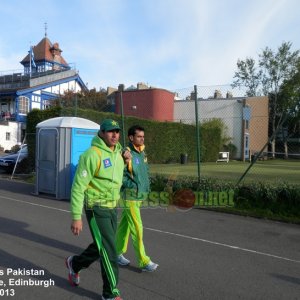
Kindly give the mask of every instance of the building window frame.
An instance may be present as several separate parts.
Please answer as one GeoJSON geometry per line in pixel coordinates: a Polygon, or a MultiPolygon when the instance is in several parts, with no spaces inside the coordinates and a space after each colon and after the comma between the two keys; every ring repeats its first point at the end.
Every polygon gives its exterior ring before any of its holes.
{"type": "Polygon", "coordinates": [[[19,104],[18,106],[19,114],[27,115],[29,112],[30,99],[28,97],[24,96],[20,96],[18,100],[18,104],[19,104]]]}
{"type": "Polygon", "coordinates": [[[10,141],[11,139],[11,133],[10,132],[6,132],[6,141],[10,141]]]}

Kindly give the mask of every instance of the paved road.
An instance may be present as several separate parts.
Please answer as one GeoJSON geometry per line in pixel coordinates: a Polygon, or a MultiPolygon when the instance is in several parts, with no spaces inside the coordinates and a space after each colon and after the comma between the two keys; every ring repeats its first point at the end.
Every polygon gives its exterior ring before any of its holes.
{"type": "MultiPolygon", "coordinates": [[[[156,273],[141,273],[135,264],[132,246],[127,255],[133,262],[130,268],[121,268],[119,287],[125,300],[152,299],[160,300],[167,299],[290,299],[300,299],[300,230],[299,226],[195,209],[185,213],[174,210],[158,209],[145,209],[143,213],[146,248],[152,259],[161,265],[156,273]]],[[[69,202],[31,195],[34,189],[32,185],[8,180],[0,179],[0,299],[52,299],[99,299],[102,284],[100,279],[99,264],[95,263],[88,269],[81,272],[81,285],[77,288],[70,287],[66,278],[66,270],[63,259],[70,254],[78,253],[91,241],[86,225],[80,237],[74,237],[69,230],[70,223],[69,202]],[[18,286],[19,282],[34,280],[35,286],[18,286]],[[14,293],[14,296],[1,296],[1,293],[14,293]],[[24,275],[24,269],[31,274],[24,275]],[[41,283],[45,286],[36,286],[41,283]],[[36,272],[36,276],[30,273],[36,272]]]]}

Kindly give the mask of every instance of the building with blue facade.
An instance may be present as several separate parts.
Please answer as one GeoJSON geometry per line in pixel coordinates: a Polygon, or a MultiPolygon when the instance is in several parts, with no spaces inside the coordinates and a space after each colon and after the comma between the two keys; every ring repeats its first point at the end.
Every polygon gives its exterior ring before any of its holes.
{"type": "Polygon", "coordinates": [[[4,72],[0,72],[0,108],[1,112],[0,121],[0,146],[5,150],[9,150],[12,146],[22,143],[25,135],[26,125],[26,115],[33,109],[45,109],[51,106],[51,102],[67,91],[77,92],[88,89],[80,77],[77,70],[67,63],[62,55],[62,51],[57,43],[52,44],[46,35],[36,46],[31,47],[27,54],[20,63],[22,64],[24,70],[8,73],[4,72]]]}

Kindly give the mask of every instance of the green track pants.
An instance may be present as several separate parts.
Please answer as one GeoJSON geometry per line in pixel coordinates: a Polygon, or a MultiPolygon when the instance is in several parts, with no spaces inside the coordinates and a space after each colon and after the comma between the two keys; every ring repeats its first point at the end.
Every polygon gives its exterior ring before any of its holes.
{"type": "Polygon", "coordinates": [[[130,201],[126,200],[124,203],[124,209],[123,209],[120,222],[118,226],[117,233],[116,243],[117,247],[117,254],[119,255],[125,253],[127,250],[129,235],[131,234],[133,245],[138,262],[140,268],[146,266],[150,262],[150,258],[146,255],[143,240],[143,226],[140,212],[140,208],[142,201],[130,201]]]}
{"type": "Polygon", "coordinates": [[[94,241],[79,255],[73,257],[72,264],[74,272],[78,272],[82,269],[89,267],[89,265],[100,258],[100,262],[103,284],[103,296],[106,298],[113,298],[121,294],[117,288],[118,280],[118,271],[117,256],[115,242],[117,223],[117,213],[116,209],[108,209],[95,206],[91,209],[86,209],[86,215],[91,233],[94,241]]]}

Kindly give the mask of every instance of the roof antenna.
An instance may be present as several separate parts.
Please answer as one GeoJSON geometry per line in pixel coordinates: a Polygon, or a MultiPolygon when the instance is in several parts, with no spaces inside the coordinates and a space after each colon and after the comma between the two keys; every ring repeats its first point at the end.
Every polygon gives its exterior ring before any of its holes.
{"type": "Polygon", "coordinates": [[[45,37],[47,37],[47,22],[44,23],[45,27],[45,37]]]}

